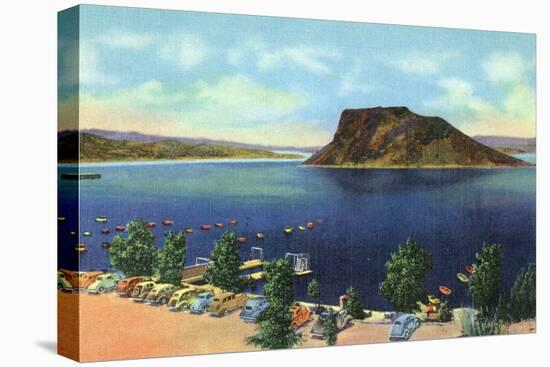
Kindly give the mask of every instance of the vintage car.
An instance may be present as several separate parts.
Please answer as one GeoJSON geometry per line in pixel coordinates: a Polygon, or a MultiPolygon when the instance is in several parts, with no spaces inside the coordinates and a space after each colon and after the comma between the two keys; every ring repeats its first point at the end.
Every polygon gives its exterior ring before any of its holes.
{"type": "Polygon", "coordinates": [[[252,322],[254,323],[258,321],[262,314],[268,307],[268,300],[264,297],[258,297],[256,298],[252,298],[248,300],[246,304],[243,308],[240,314],[240,318],[246,322],[252,322]]]}
{"type": "Polygon", "coordinates": [[[92,271],[88,272],[80,272],[72,271],[65,269],[59,269],[60,272],[64,274],[64,278],[71,284],[74,290],[86,289],[99,275],[103,274],[103,272],[92,271]]]}
{"type": "Polygon", "coordinates": [[[389,339],[391,341],[404,341],[408,340],[414,331],[419,328],[421,324],[421,320],[413,314],[400,314],[394,321],[390,332],[389,339]]]}
{"type": "Polygon", "coordinates": [[[303,306],[296,302],[290,309],[292,316],[291,327],[297,329],[304,325],[311,320],[312,315],[312,311],[307,307],[303,306]]]}
{"type": "Polygon", "coordinates": [[[116,287],[116,294],[122,297],[129,297],[131,296],[135,286],[140,283],[149,280],[149,278],[142,276],[134,276],[136,277],[131,277],[123,279],[119,281],[116,287]]]}
{"type": "Polygon", "coordinates": [[[147,281],[136,284],[134,288],[130,299],[135,302],[143,302],[147,296],[149,292],[153,289],[157,282],[149,280],[147,281]]]}
{"type": "Polygon", "coordinates": [[[198,293],[199,295],[200,290],[194,287],[188,287],[186,288],[180,289],[174,292],[168,303],[168,308],[169,306],[170,311],[179,311],[179,312],[183,311],[188,310],[191,306],[197,299],[198,293]]]}
{"type": "Polygon", "coordinates": [[[220,317],[226,315],[226,314],[244,306],[249,298],[245,294],[239,293],[238,294],[231,292],[224,292],[216,295],[208,308],[208,313],[212,316],[216,316],[220,317]]]}
{"type": "Polygon", "coordinates": [[[190,309],[189,309],[191,313],[196,314],[200,314],[205,313],[208,309],[214,298],[214,293],[210,291],[205,291],[207,292],[202,292],[198,294],[196,299],[191,305],[190,309]]]}
{"type": "Polygon", "coordinates": [[[111,273],[106,273],[98,276],[95,281],[90,284],[87,289],[86,289],[88,293],[95,294],[100,294],[105,292],[114,290],[119,280],[119,277],[111,273]]]}
{"type": "Polygon", "coordinates": [[[65,275],[62,271],[58,271],[57,274],[57,289],[69,292],[73,290],[73,286],[69,280],[65,277],[65,275]]]}
{"type": "Polygon", "coordinates": [[[148,293],[144,301],[146,303],[150,304],[154,304],[165,305],[171,297],[172,295],[178,288],[172,284],[166,283],[161,283],[155,285],[148,293]]]}
{"type": "MultiPolygon", "coordinates": [[[[329,312],[324,311],[317,317],[312,326],[311,332],[311,336],[315,338],[319,338],[324,339],[324,327],[325,323],[330,316],[329,312]]],[[[337,330],[340,331],[348,326],[352,319],[345,309],[335,312],[334,315],[336,322],[337,330]]]]}

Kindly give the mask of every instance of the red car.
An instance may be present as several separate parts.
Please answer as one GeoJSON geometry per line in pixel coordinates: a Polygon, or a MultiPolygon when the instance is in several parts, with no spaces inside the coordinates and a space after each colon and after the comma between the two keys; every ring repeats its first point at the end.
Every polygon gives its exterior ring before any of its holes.
{"type": "Polygon", "coordinates": [[[135,286],[137,284],[148,280],[148,278],[143,276],[136,276],[134,277],[126,278],[122,280],[117,284],[116,291],[117,295],[121,296],[122,297],[129,297],[131,296],[135,286]]]}

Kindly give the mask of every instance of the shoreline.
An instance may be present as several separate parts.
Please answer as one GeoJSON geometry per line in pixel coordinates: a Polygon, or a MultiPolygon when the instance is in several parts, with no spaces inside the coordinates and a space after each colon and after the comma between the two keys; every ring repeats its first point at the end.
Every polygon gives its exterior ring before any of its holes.
{"type": "Polygon", "coordinates": [[[72,167],[101,166],[135,165],[173,164],[186,164],[209,163],[237,163],[260,162],[300,162],[304,161],[308,158],[305,156],[301,158],[193,158],[169,160],[135,160],[113,161],[90,161],[68,162],[58,162],[58,167],[72,167]]]}

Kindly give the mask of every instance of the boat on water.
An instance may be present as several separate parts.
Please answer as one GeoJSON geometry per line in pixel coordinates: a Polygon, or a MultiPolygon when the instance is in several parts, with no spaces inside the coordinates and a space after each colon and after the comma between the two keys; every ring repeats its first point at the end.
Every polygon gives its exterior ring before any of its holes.
{"type": "Polygon", "coordinates": [[[173,224],[174,222],[172,220],[166,219],[162,221],[162,224],[166,226],[174,225],[173,224]]]}
{"type": "Polygon", "coordinates": [[[75,251],[79,252],[83,252],[87,251],[86,245],[82,244],[77,244],[75,247],[75,251]]]}
{"type": "Polygon", "coordinates": [[[125,227],[121,225],[117,225],[115,228],[116,231],[121,232],[125,231],[125,227]]]}
{"type": "Polygon", "coordinates": [[[212,226],[210,225],[202,225],[200,226],[201,230],[211,230],[212,228],[212,226]]]}
{"type": "Polygon", "coordinates": [[[467,277],[466,275],[462,273],[458,273],[457,276],[457,277],[460,281],[464,283],[468,283],[469,281],[468,275],[467,277]]]}
{"type": "Polygon", "coordinates": [[[256,235],[256,239],[258,240],[262,240],[265,239],[265,234],[263,233],[257,233],[256,235]]]}
{"type": "Polygon", "coordinates": [[[154,222],[149,222],[145,225],[149,228],[153,228],[156,227],[156,223],[154,222]]]}
{"type": "Polygon", "coordinates": [[[298,229],[301,231],[305,231],[306,229],[304,226],[300,225],[299,224],[298,229]]]}
{"type": "Polygon", "coordinates": [[[110,233],[110,230],[108,229],[102,229],[101,228],[100,233],[105,235],[110,233]]]}
{"type": "Polygon", "coordinates": [[[95,221],[101,223],[106,223],[108,220],[108,218],[104,216],[99,216],[95,218],[95,221]]]}
{"type": "Polygon", "coordinates": [[[236,220],[229,220],[228,223],[230,225],[234,225],[238,224],[238,221],[236,220]]]}
{"type": "Polygon", "coordinates": [[[306,229],[312,230],[314,227],[314,223],[312,222],[308,222],[306,226],[308,228],[306,229]]]}
{"type": "Polygon", "coordinates": [[[112,245],[108,242],[103,242],[101,245],[102,248],[105,249],[109,249],[111,246],[112,245]]]}
{"type": "Polygon", "coordinates": [[[65,173],[61,174],[61,179],[68,180],[78,180],[95,179],[99,179],[101,178],[101,174],[93,173],[65,173]]]}
{"type": "Polygon", "coordinates": [[[439,286],[439,292],[444,295],[447,296],[451,295],[452,292],[451,289],[445,286],[439,286]]]}
{"type": "Polygon", "coordinates": [[[221,228],[225,225],[222,223],[215,223],[215,225],[217,228],[221,228]]]}
{"type": "Polygon", "coordinates": [[[71,236],[76,236],[77,232],[75,231],[69,231],[68,235],[69,234],[71,236]]]}
{"type": "Polygon", "coordinates": [[[471,266],[466,266],[465,270],[470,274],[474,274],[475,273],[475,269],[471,266]]]}
{"type": "Polygon", "coordinates": [[[239,243],[246,243],[248,240],[248,238],[246,237],[238,237],[237,240],[239,243]]]}
{"type": "Polygon", "coordinates": [[[441,300],[434,295],[428,295],[427,297],[429,302],[432,304],[436,305],[441,303],[441,300]]]}
{"type": "Polygon", "coordinates": [[[57,218],[59,222],[62,222],[66,220],[66,217],[63,217],[61,216],[57,218]]]}
{"type": "Polygon", "coordinates": [[[291,234],[293,231],[293,227],[289,226],[285,226],[283,229],[284,233],[287,234],[291,234]]]}
{"type": "Polygon", "coordinates": [[[189,233],[189,234],[193,233],[193,228],[189,227],[187,228],[185,228],[185,233],[189,233]]]}
{"type": "Polygon", "coordinates": [[[83,236],[88,236],[86,237],[92,236],[92,233],[89,231],[84,231],[83,234],[83,236]]]}

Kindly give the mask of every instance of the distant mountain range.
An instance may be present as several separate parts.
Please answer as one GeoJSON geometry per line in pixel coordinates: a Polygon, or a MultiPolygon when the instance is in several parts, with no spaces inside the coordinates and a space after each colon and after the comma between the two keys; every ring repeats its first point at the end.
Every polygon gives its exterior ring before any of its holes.
{"type": "Polygon", "coordinates": [[[174,137],[157,135],[148,135],[137,132],[126,132],[106,130],[96,129],[82,129],[81,133],[87,133],[113,140],[124,140],[150,143],[164,141],[166,140],[177,141],[190,144],[209,144],[223,146],[236,147],[250,149],[272,151],[290,151],[314,153],[323,147],[307,147],[285,146],[270,145],[250,144],[231,141],[217,140],[202,138],[174,137]]]}
{"type": "Polygon", "coordinates": [[[377,107],[361,109],[347,109],[342,112],[339,124],[332,142],[308,159],[305,164],[311,165],[364,168],[433,168],[456,167],[517,167],[530,166],[531,164],[515,158],[482,144],[466,135],[441,118],[421,116],[404,107],[377,107]]]}
{"type": "Polygon", "coordinates": [[[153,160],[183,160],[187,159],[230,158],[248,159],[253,158],[288,159],[298,159],[304,156],[296,154],[281,154],[266,150],[251,149],[233,146],[227,146],[203,143],[190,143],[173,140],[150,141],[146,142],[133,140],[110,139],[87,132],[66,131],[58,133],[58,162],[76,162],[79,155],[81,162],[126,161],[153,160]]]}
{"type": "Polygon", "coordinates": [[[532,153],[536,152],[536,138],[522,138],[514,137],[492,136],[481,136],[473,136],[473,139],[485,145],[493,148],[500,151],[508,154],[525,153],[532,153]]]}

